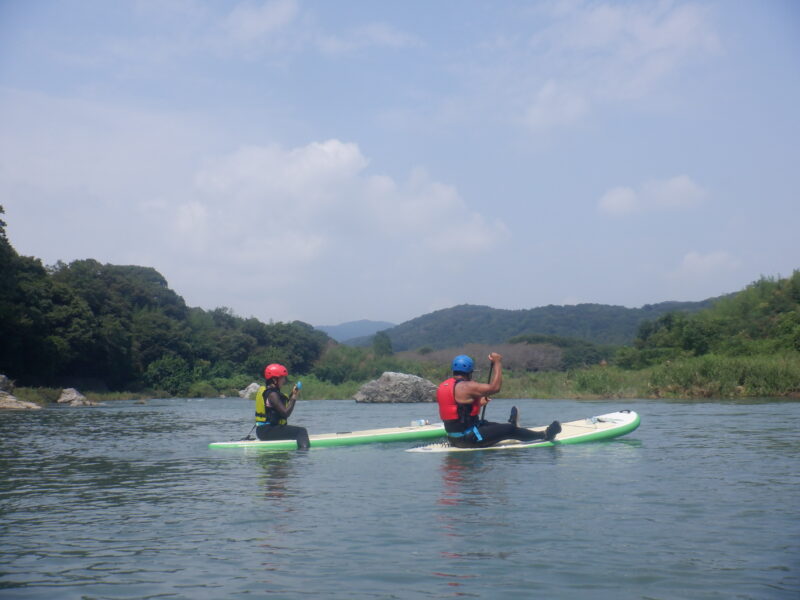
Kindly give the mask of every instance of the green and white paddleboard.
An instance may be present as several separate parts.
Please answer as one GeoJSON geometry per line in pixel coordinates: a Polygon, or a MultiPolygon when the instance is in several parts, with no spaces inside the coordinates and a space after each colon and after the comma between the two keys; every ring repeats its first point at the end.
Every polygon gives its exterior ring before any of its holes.
{"type": "MultiPolygon", "coordinates": [[[[342,446],[387,442],[400,442],[426,440],[442,437],[446,434],[442,422],[427,425],[411,426],[320,434],[309,435],[310,448],[342,446]]],[[[298,444],[293,440],[270,440],[266,441],[254,440],[239,440],[241,441],[218,442],[210,443],[208,447],[213,449],[228,448],[252,448],[262,450],[287,450],[296,449],[298,444]]]]}
{"type": "MultiPolygon", "coordinates": [[[[561,445],[590,442],[615,438],[634,431],[640,425],[640,417],[636,412],[627,410],[610,413],[569,422],[561,423],[562,430],[553,441],[541,441],[524,442],[513,440],[506,440],[485,448],[461,448],[453,446],[446,440],[438,443],[434,443],[405,450],[409,452],[426,453],[449,452],[462,452],[492,450],[500,450],[551,447],[561,445]]],[[[544,431],[546,426],[529,428],[534,431],[544,431]]]]}

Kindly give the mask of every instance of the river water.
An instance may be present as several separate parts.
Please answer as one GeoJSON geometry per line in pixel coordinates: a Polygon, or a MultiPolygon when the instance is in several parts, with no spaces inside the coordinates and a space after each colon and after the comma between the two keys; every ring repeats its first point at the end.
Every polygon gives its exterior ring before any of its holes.
{"type": "MultiPolygon", "coordinates": [[[[424,455],[404,452],[406,443],[272,453],[208,449],[208,442],[242,438],[251,426],[252,403],[237,399],[179,400],[110,403],[102,407],[1,413],[0,421],[0,599],[140,599],[303,598],[350,599],[483,598],[800,599],[800,403],[775,401],[709,402],[517,400],[523,424],[544,424],[555,418],[566,421],[625,408],[641,413],[640,429],[616,441],[513,451],[424,455]]],[[[306,425],[311,433],[404,425],[417,418],[437,419],[433,404],[362,405],[349,401],[299,402],[292,423],[306,425]]],[[[494,400],[486,416],[503,421],[513,401],[494,400]]]]}

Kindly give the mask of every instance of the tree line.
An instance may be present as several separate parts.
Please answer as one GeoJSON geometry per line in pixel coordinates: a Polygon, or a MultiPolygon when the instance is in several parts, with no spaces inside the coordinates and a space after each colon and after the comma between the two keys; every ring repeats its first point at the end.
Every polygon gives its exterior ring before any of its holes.
{"type": "Polygon", "coordinates": [[[45,267],[39,259],[19,255],[7,239],[5,222],[0,221],[0,358],[0,371],[24,386],[46,386],[77,382],[90,388],[128,391],[147,389],[185,395],[193,385],[208,393],[233,388],[259,378],[265,364],[281,361],[294,373],[308,373],[331,341],[327,335],[302,322],[266,324],[254,318],[241,318],[225,307],[209,311],[187,306],[182,297],[169,288],[166,279],[153,268],[104,264],[91,259],[45,267]]]}
{"type": "Polygon", "coordinates": [[[694,314],[668,313],[654,320],[646,320],[640,326],[632,346],[619,349],[614,361],[623,368],[642,368],[678,359],[712,355],[732,357],[784,355],[796,356],[800,349],[800,270],[795,270],[791,276],[786,278],[763,277],[738,293],[718,300],[709,308],[694,314]]]}

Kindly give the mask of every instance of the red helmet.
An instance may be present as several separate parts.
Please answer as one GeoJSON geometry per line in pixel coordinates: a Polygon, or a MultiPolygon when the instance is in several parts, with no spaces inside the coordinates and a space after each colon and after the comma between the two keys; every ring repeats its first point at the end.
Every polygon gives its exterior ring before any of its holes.
{"type": "Polygon", "coordinates": [[[265,379],[269,379],[277,377],[286,376],[288,377],[288,371],[285,366],[280,364],[274,363],[269,365],[265,368],[264,375],[265,379]]]}

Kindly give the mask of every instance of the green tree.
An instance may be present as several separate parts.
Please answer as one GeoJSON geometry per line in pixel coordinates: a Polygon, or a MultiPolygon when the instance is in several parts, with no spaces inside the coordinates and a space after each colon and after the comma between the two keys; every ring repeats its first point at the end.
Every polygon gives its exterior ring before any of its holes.
{"type": "Polygon", "coordinates": [[[282,362],[296,374],[308,373],[331,341],[327,335],[302,322],[265,324],[253,318],[241,319],[230,308],[218,308],[208,312],[198,308],[188,308],[157,271],[149,267],[109,265],[90,259],[56,264],[45,269],[38,259],[19,256],[6,237],[6,221],[0,221],[0,337],[0,370],[24,385],[54,384],[65,378],[101,381],[113,389],[131,389],[145,385],[183,394],[190,383],[211,379],[227,387],[260,374],[268,362],[282,362]]]}
{"type": "Polygon", "coordinates": [[[386,331],[379,331],[373,337],[372,348],[375,355],[379,357],[392,356],[393,354],[391,339],[386,331]]]}
{"type": "Polygon", "coordinates": [[[155,390],[163,390],[173,395],[185,394],[191,383],[191,370],[189,365],[185,359],[179,356],[173,355],[165,355],[149,364],[144,374],[144,380],[147,385],[155,390]]]}
{"type": "Polygon", "coordinates": [[[655,320],[641,323],[634,345],[636,352],[627,350],[616,355],[620,366],[644,366],[658,363],[670,358],[716,354],[726,356],[745,356],[800,351],[800,271],[796,271],[787,279],[763,278],[751,284],[740,293],[721,299],[709,308],[694,314],[668,313],[655,320]]]}

